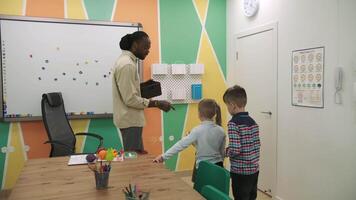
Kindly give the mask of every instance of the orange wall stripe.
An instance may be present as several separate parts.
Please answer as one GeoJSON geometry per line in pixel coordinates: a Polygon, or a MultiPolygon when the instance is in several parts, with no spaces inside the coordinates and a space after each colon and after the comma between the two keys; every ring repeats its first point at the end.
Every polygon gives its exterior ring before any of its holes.
{"type": "Polygon", "coordinates": [[[60,18],[64,18],[64,1],[62,0],[27,0],[26,9],[26,16],[30,16],[47,17],[60,18]]]}
{"type": "Polygon", "coordinates": [[[162,126],[161,121],[162,123],[161,116],[161,111],[158,109],[146,109],[145,112],[146,121],[146,125],[143,129],[143,137],[144,147],[149,153],[154,155],[158,155],[162,153],[162,143],[159,138],[160,138],[162,130],[161,129],[162,126]]]}
{"type": "Polygon", "coordinates": [[[50,144],[43,144],[44,142],[48,140],[47,133],[44,126],[42,121],[35,121],[31,122],[21,122],[21,127],[24,140],[24,144],[29,146],[30,149],[27,153],[28,159],[48,157],[50,152],[50,144]]]}
{"type": "MultiPolygon", "coordinates": [[[[118,0],[117,2],[116,9],[113,21],[130,22],[140,22],[143,26],[143,30],[149,35],[151,42],[151,47],[149,55],[146,58],[144,62],[144,80],[151,78],[151,73],[150,68],[153,63],[159,63],[159,46],[158,21],[158,6],[156,0],[118,0]],[[133,14],[132,10],[133,11],[140,14],[133,14]]],[[[162,133],[161,126],[162,128],[161,112],[157,109],[145,109],[146,125],[143,130],[143,138],[145,149],[151,154],[160,154],[162,151],[162,143],[158,140],[162,133]]]]}
{"type": "Polygon", "coordinates": [[[129,22],[139,22],[143,25],[143,29],[149,36],[151,40],[151,47],[149,55],[146,58],[144,62],[144,77],[147,81],[151,76],[150,69],[151,64],[159,62],[158,31],[158,14],[157,1],[147,0],[144,1],[140,0],[119,0],[117,3],[114,19],[114,21],[129,22]],[[132,10],[133,11],[140,14],[133,14],[132,10]]]}

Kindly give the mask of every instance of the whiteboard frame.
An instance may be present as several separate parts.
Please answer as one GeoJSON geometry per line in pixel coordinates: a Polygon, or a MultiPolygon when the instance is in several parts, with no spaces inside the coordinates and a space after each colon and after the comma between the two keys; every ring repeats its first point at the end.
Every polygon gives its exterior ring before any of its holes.
{"type": "MultiPolygon", "coordinates": [[[[32,17],[0,15],[0,21],[4,20],[15,21],[43,22],[48,23],[71,24],[90,25],[109,26],[132,27],[137,27],[139,31],[143,29],[142,23],[118,22],[97,21],[79,20],[66,19],[54,18],[48,18],[32,17]]],[[[0,99],[0,120],[6,122],[29,121],[33,121],[42,120],[42,116],[28,116],[24,117],[8,118],[4,117],[3,108],[3,98],[4,100],[3,91],[3,80],[2,57],[2,48],[0,48],[0,99]]],[[[70,119],[81,119],[102,118],[112,118],[114,114],[99,114],[89,115],[86,114],[82,115],[68,115],[67,118],[70,119]]],[[[143,62],[139,60],[138,65],[138,70],[141,82],[143,79],[143,62]]],[[[0,45],[1,43],[1,35],[0,33],[0,45]]],[[[0,28],[1,31],[1,25],[0,28]]]]}

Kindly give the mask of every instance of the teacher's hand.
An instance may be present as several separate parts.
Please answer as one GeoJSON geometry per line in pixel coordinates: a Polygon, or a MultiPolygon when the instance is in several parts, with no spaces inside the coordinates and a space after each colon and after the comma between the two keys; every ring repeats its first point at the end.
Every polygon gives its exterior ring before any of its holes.
{"type": "Polygon", "coordinates": [[[170,109],[174,109],[174,107],[172,107],[171,103],[167,101],[158,101],[157,103],[157,107],[162,110],[166,112],[170,111],[170,109]]]}
{"type": "Polygon", "coordinates": [[[175,109],[171,104],[170,102],[166,101],[151,100],[149,104],[149,107],[156,107],[166,112],[170,111],[170,109],[176,110],[175,109]]]}

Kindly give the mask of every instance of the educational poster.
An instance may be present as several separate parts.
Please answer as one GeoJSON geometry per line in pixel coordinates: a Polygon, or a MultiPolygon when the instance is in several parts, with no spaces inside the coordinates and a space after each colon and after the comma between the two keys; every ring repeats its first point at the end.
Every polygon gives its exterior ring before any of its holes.
{"type": "Polygon", "coordinates": [[[292,52],[292,101],[292,105],[296,106],[300,106],[322,108],[324,107],[324,56],[324,47],[317,47],[308,49],[296,50],[292,52]]]}

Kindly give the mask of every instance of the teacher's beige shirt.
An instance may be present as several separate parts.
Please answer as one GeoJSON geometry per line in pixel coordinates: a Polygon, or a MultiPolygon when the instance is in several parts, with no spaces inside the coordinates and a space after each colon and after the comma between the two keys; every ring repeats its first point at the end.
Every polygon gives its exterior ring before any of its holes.
{"type": "Polygon", "coordinates": [[[137,60],[136,56],[129,51],[122,50],[122,53],[115,63],[113,74],[113,120],[115,125],[119,128],[138,127],[142,127],[145,125],[144,108],[148,107],[149,100],[141,97],[140,88],[140,81],[138,72],[137,67],[137,60]]]}

